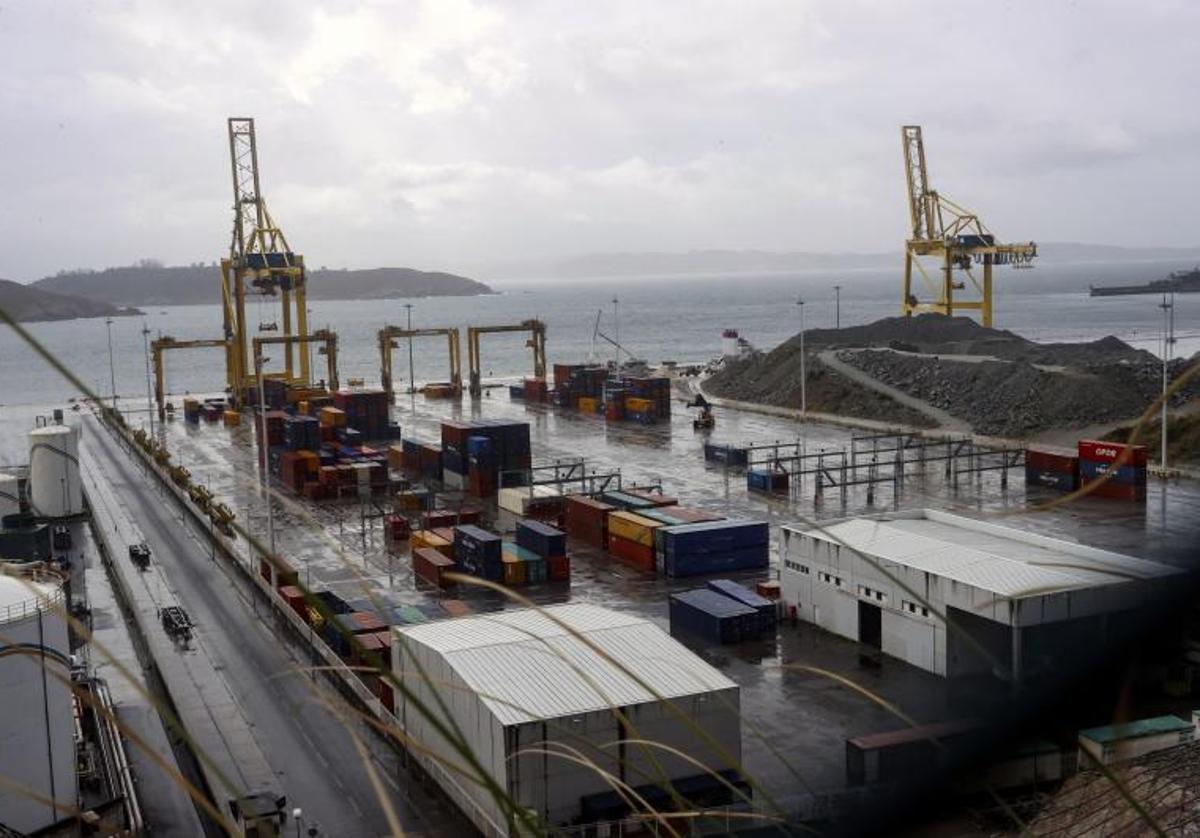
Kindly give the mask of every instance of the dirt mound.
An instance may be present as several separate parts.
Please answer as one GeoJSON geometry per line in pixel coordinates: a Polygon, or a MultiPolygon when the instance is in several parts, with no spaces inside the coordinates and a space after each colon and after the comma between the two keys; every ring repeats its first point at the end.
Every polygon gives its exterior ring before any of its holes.
{"type": "MultiPolygon", "coordinates": [[[[801,407],[800,368],[798,345],[794,353],[781,352],[782,346],[770,355],[733,362],[705,382],[705,390],[713,396],[797,409],[801,407]]],[[[807,408],[813,412],[826,413],[917,427],[929,427],[934,424],[928,417],[873,391],[861,387],[831,370],[810,354],[806,366],[807,408]]]]}
{"type": "MultiPolygon", "coordinates": [[[[805,341],[815,347],[847,346],[858,347],[887,346],[894,341],[914,345],[921,351],[930,351],[930,347],[971,346],[979,344],[1031,346],[1032,342],[1009,331],[986,328],[968,317],[947,317],[935,314],[923,314],[911,318],[903,317],[887,318],[868,324],[840,329],[820,329],[806,331],[805,341]]],[[[798,335],[787,342],[798,342],[798,335]]]]}

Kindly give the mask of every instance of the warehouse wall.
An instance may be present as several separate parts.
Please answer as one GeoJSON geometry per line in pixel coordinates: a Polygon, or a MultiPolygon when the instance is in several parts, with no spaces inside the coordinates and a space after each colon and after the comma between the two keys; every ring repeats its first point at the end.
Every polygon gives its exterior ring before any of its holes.
{"type": "Polygon", "coordinates": [[[611,791],[612,786],[603,773],[619,777],[617,742],[621,735],[618,721],[610,709],[551,720],[531,722],[516,726],[510,734],[510,765],[516,769],[510,773],[508,791],[523,805],[535,810],[551,824],[563,823],[580,815],[580,796],[611,791]],[[522,750],[547,750],[553,753],[542,758],[532,754],[519,755],[522,750]],[[581,759],[594,763],[596,767],[579,763],[581,759]]]}
{"type": "Polygon", "coordinates": [[[882,625],[883,633],[882,652],[939,675],[946,675],[946,645],[944,625],[932,617],[928,619],[886,609],[882,613],[882,625]]]}

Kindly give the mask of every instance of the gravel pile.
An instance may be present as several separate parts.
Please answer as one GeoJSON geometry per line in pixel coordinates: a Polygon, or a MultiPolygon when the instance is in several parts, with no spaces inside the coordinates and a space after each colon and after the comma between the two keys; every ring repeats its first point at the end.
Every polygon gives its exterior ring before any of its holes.
{"type": "MultiPolygon", "coordinates": [[[[986,329],[969,318],[928,314],[910,318],[897,317],[839,330],[806,331],[809,410],[921,426],[932,424],[926,416],[849,380],[822,365],[815,355],[827,349],[859,348],[876,351],[839,351],[838,357],[884,383],[959,417],[980,433],[1019,438],[1048,430],[1127,420],[1140,415],[1161,391],[1161,363],[1151,353],[1133,348],[1114,337],[1078,344],[1038,344],[1006,330],[986,329]],[[991,356],[1003,360],[972,362],[946,360],[951,355],[991,356]],[[1049,371],[1034,365],[1063,368],[1049,371]]],[[[733,363],[707,381],[706,388],[716,396],[775,405],[799,407],[799,337],[793,337],[768,354],[733,363]]],[[[1200,394],[1200,382],[1194,383],[1174,399],[1176,406],[1200,394]]],[[[1173,375],[1200,359],[1174,362],[1173,375]]]]}

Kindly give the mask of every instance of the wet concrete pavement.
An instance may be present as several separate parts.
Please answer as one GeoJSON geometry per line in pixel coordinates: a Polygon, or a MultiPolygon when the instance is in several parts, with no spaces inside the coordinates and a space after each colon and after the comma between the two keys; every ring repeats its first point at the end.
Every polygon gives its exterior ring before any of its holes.
{"type": "MultiPolygon", "coordinates": [[[[844,506],[838,491],[826,489],[821,504],[814,504],[811,479],[787,498],[769,498],[747,492],[743,473],[704,463],[702,435],[692,431],[690,414],[677,405],[672,423],[653,426],[605,423],[604,417],[509,401],[504,389],[471,404],[401,396],[392,413],[406,436],[437,442],[442,417],[512,418],[530,422],[535,464],[584,456],[591,471],[620,470],[625,483],[659,483],[683,504],[771,522],[776,538],[779,524],[927,505],[997,519],[1010,525],[1160,561],[1185,564],[1200,504],[1200,486],[1190,482],[1153,483],[1145,507],[1089,498],[1043,512],[1031,508],[1055,500],[1055,495],[1025,490],[1023,474],[1013,469],[1006,489],[995,471],[961,478],[955,488],[933,463],[924,477],[911,476],[897,495],[888,484],[877,489],[874,505],[867,505],[864,486],[850,487],[844,506]]],[[[835,790],[844,786],[844,741],[847,737],[899,727],[902,723],[868,700],[832,680],[799,667],[830,669],[864,685],[922,722],[945,718],[951,711],[944,680],[890,658],[862,660],[858,645],[802,624],[782,627],[772,644],[711,648],[683,639],[742,686],[742,707],[749,724],[743,736],[746,765],[771,792],[784,799],[803,794],[803,789],[835,790]],[[751,728],[757,728],[788,761],[787,767],[751,728]]],[[[407,555],[386,552],[379,521],[365,520],[358,503],[319,505],[289,499],[276,505],[276,544],[313,588],[330,588],[348,600],[371,594],[393,604],[415,604],[431,616],[439,616],[438,600],[448,597],[466,600],[477,612],[505,607],[502,596],[464,589],[444,595],[414,584],[407,555]]],[[[197,479],[225,499],[254,532],[265,535],[265,510],[257,480],[252,428],[175,422],[165,427],[169,445],[197,479]]],[[[612,560],[599,550],[572,544],[572,584],[521,589],[538,604],[580,600],[638,613],[666,627],[668,593],[702,585],[704,580],[670,580],[643,573],[612,560]]],[[[855,431],[735,410],[718,410],[714,442],[801,444],[807,452],[841,450],[855,431]]],[[[768,574],[735,574],[750,584],[768,574]]],[[[772,576],[779,562],[772,546],[772,576]]],[[[451,507],[461,495],[447,492],[451,507]]]]}

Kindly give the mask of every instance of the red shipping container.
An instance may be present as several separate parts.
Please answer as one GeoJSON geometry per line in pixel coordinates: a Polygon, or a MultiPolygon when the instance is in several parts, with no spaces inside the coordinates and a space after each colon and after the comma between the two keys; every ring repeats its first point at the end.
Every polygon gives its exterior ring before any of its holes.
{"type": "Polygon", "coordinates": [[[411,534],[411,529],[408,519],[401,515],[394,514],[388,516],[385,520],[386,532],[389,539],[393,541],[403,541],[408,539],[411,534]]]}
{"type": "Polygon", "coordinates": [[[548,388],[545,379],[530,378],[526,378],[523,384],[524,388],[525,400],[531,402],[543,402],[547,400],[548,388]]]}
{"type": "Polygon", "coordinates": [[[678,499],[666,496],[660,493],[653,492],[649,490],[635,489],[624,489],[623,493],[650,501],[654,507],[664,507],[677,505],[678,499]]]}
{"type": "Polygon", "coordinates": [[[385,632],[389,630],[388,624],[373,612],[362,611],[360,612],[353,612],[346,616],[349,618],[343,621],[347,628],[355,635],[371,634],[379,632],[385,632]]]}
{"type": "Polygon", "coordinates": [[[766,580],[758,582],[756,586],[756,591],[760,596],[773,601],[779,600],[781,593],[780,584],[778,580],[766,580]]]}
{"type": "Polygon", "coordinates": [[[550,581],[569,581],[570,577],[570,564],[568,556],[553,556],[546,558],[547,578],[550,581]]]}
{"type": "Polygon", "coordinates": [[[441,425],[441,441],[443,447],[452,448],[465,455],[466,451],[466,440],[475,430],[471,423],[455,420],[444,420],[441,425]]]}
{"type": "Polygon", "coordinates": [[[725,520],[726,516],[707,510],[676,506],[674,507],[663,508],[663,512],[688,523],[699,523],[725,520]]]}
{"type": "Polygon", "coordinates": [[[608,538],[608,549],[610,554],[624,562],[642,570],[655,571],[655,555],[653,547],[644,545],[610,534],[608,538]]]}
{"type": "Polygon", "coordinates": [[[1147,466],[1148,461],[1148,451],[1146,445],[1137,445],[1131,446],[1114,442],[1090,440],[1079,440],[1078,445],[1078,455],[1081,460],[1089,460],[1095,462],[1109,463],[1116,462],[1120,457],[1122,465],[1141,467],[1147,466]]]}
{"type": "Polygon", "coordinates": [[[457,567],[456,562],[439,551],[432,548],[420,548],[413,552],[412,559],[414,575],[420,579],[435,586],[444,588],[451,586],[455,583],[443,577],[444,573],[456,571],[457,567]]]}
{"type": "Polygon", "coordinates": [[[472,508],[465,508],[460,510],[448,509],[436,509],[425,512],[423,516],[423,528],[428,529],[451,527],[462,524],[478,524],[480,520],[480,510],[472,508]]]}
{"type": "Polygon", "coordinates": [[[306,610],[306,602],[303,592],[297,587],[289,585],[278,588],[280,595],[294,611],[303,616],[306,610]]]}
{"type": "Polygon", "coordinates": [[[607,421],[621,421],[624,417],[624,408],[623,401],[618,398],[611,398],[605,405],[605,416],[607,421]]]}
{"type": "Polygon", "coordinates": [[[1040,470],[1069,473],[1077,471],[1079,458],[1077,453],[1069,449],[1053,448],[1041,446],[1031,446],[1026,449],[1026,465],[1040,470]]]}
{"type": "Polygon", "coordinates": [[[390,682],[383,678],[377,677],[374,684],[375,689],[373,691],[376,696],[381,702],[386,710],[390,713],[395,713],[395,708],[394,691],[390,682]]]}
{"type": "MultiPolygon", "coordinates": [[[[357,666],[372,667],[378,669],[390,669],[391,631],[387,630],[359,634],[357,647],[352,649],[351,664],[357,666]]],[[[360,673],[364,678],[370,673],[360,673]]]]}

